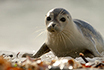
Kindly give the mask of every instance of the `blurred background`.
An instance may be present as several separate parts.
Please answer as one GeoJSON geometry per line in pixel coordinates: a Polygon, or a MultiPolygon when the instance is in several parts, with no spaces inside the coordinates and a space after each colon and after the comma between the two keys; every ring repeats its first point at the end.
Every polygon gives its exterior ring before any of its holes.
{"type": "Polygon", "coordinates": [[[0,50],[9,51],[37,51],[45,41],[46,39],[46,32],[44,18],[45,18],[45,14],[51,9],[57,7],[61,7],[67,9],[70,13],[73,19],[74,18],[75,18],[83,20],[89,23],[90,24],[98,31],[104,36],[104,0],[0,0],[0,50]]]}

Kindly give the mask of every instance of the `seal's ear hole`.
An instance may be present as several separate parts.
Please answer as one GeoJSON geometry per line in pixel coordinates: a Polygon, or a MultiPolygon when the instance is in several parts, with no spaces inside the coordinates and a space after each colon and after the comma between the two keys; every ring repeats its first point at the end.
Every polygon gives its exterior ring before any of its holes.
{"type": "Polygon", "coordinates": [[[51,17],[47,17],[47,21],[50,21],[51,19],[51,17]]]}
{"type": "Polygon", "coordinates": [[[60,20],[60,21],[65,22],[66,20],[63,16],[60,20]]]}
{"type": "Polygon", "coordinates": [[[66,17],[69,18],[69,16],[66,17]]]}

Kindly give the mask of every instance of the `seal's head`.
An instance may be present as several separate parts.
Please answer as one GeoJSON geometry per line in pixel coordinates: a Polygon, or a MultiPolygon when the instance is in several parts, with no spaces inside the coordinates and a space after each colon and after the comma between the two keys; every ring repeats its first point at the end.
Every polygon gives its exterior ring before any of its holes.
{"type": "Polygon", "coordinates": [[[48,32],[60,32],[64,30],[65,27],[66,29],[66,27],[72,20],[71,16],[70,16],[69,12],[62,8],[57,8],[50,10],[47,14],[45,19],[46,25],[48,32]]]}

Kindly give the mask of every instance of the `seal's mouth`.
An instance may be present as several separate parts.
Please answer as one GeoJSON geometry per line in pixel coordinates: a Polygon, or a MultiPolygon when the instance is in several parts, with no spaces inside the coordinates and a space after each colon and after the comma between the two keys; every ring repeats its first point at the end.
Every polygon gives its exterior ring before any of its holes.
{"type": "Polygon", "coordinates": [[[55,32],[55,30],[53,29],[49,30],[47,31],[49,32],[55,32]]]}
{"type": "Polygon", "coordinates": [[[51,30],[51,32],[55,32],[55,30],[51,30]]]}

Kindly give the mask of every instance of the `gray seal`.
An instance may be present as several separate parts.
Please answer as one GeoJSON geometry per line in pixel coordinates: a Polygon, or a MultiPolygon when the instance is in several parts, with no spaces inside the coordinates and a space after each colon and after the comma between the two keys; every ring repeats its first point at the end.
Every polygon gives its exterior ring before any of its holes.
{"type": "Polygon", "coordinates": [[[45,18],[46,27],[47,31],[47,38],[45,42],[35,55],[31,57],[37,58],[38,57],[39,57],[44,54],[50,51],[52,51],[54,54],[55,55],[59,57],[63,57],[70,56],[74,58],[77,57],[79,57],[79,53],[83,53],[86,57],[99,57],[103,55],[101,54],[104,50],[104,42],[102,36],[89,24],[88,23],[78,19],[72,19],[72,18],[69,12],[66,10],[62,8],[56,8],[51,10],[47,13],[47,14],[45,18]]]}

